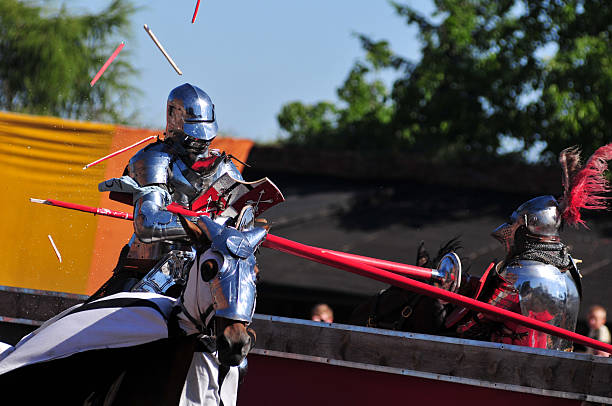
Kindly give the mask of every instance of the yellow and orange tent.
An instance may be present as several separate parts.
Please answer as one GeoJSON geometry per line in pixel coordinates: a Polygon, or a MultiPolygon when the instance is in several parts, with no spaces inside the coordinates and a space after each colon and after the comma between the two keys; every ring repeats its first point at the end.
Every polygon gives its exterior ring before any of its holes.
{"type": "MultiPolygon", "coordinates": [[[[83,294],[91,294],[110,276],[122,247],[129,239],[133,231],[132,222],[31,203],[28,198],[53,199],[129,212],[131,207],[107,199],[109,194],[98,192],[97,184],[106,179],[121,176],[129,158],[143,145],[84,170],[83,166],[101,157],[125,147],[151,135],[162,134],[159,130],[131,128],[115,125],[75,121],[56,118],[0,112],[0,202],[3,230],[0,234],[0,285],[83,294]],[[50,242],[50,235],[62,257],[61,264],[50,242]]],[[[224,150],[243,162],[247,160],[253,141],[216,137],[212,147],[224,150]]]]}

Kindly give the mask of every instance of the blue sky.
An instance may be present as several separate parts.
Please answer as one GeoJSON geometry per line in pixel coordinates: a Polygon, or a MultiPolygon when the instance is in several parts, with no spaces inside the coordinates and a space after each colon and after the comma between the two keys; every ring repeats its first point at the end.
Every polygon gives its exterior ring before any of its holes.
{"type": "MultiPolygon", "coordinates": [[[[133,37],[126,40],[125,50],[132,53],[132,62],[142,73],[133,83],[144,92],[143,96],[134,98],[132,105],[141,112],[140,122],[134,124],[160,128],[165,126],[165,102],[170,89],[187,81],[208,92],[215,104],[221,130],[237,137],[265,141],[274,140],[280,133],[275,117],[284,103],[297,100],[309,103],[324,100],[337,101],[335,90],[344,80],[354,62],[363,56],[358,40],[351,34],[355,32],[363,33],[375,39],[388,39],[396,52],[412,59],[419,59],[419,45],[414,27],[408,27],[386,0],[265,0],[257,1],[202,0],[195,25],[190,24],[197,0],[153,1],[134,0],[141,9],[133,18],[133,37]],[[160,53],[142,27],[144,23],[148,25],[185,74],[178,76],[160,53]]],[[[109,1],[70,0],[63,2],[70,12],[100,11],[109,1]]],[[[405,1],[422,12],[430,13],[433,9],[431,0],[405,1]]],[[[108,48],[108,56],[114,51],[108,48]]]]}

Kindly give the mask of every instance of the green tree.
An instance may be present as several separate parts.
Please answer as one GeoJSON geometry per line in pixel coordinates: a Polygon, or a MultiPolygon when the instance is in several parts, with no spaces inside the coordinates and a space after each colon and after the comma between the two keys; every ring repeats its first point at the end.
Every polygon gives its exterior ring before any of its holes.
{"type": "MultiPolygon", "coordinates": [[[[552,156],[568,145],[581,144],[587,152],[612,139],[612,116],[609,111],[612,100],[612,59],[609,24],[612,19],[612,4],[604,0],[534,0],[530,1],[508,0],[436,0],[432,19],[424,16],[405,4],[391,2],[398,15],[419,29],[422,57],[417,63],[391,53],[385,40],[376,42],[362,36],[361,41],[366,53],[366,62],[358,62],[338,93],[345,106],[338,107],[326,102],[326,112],[335,112],[332,120],[325,121],[326,136],[336,136],[335,146],[346,148],[356,144],[344,142],[355,135],[370,139],[370,144],[382,143],[393,149],[399,145],[433,159],[494,156],[499,151],[501,137],[516,139],[525,151],[537,141],[546,141],[546,153],[552,156]],[[399,75],[389,95],[375,80],[368,82],[368,73],[383,68],[395,68],[399,75]],[[346,88],[377,89],[370,94],[362,91],[346,92],[346,88]]],[[[309,121],[327,116],[308,115],[312,107],[294,103],[292,108],[303,112],[298,122],[281,110],[278,121],[292,143],[294,135],[309,126],[310,132],[302,132],[302,139],[321,135],[309,121]]]]}
{"type": "Polygon", "coordinates": [[[118,44],[117,35],[126,36],[131,16],[135,10],[128,0],[113,0],[106,9],[97,14],[70,15],[64,7],[55,11],[46,6],[39,6],[16,0],[1,0],[0,8],[0,109],[27,113],[51,115],[88,120],[109,121],[123,121],[127,119],[123,106],[127,104],[128,98],[136,89],[129,84],[130,77],[136,73],[127,60],[128,53],[124,50],[94,86],[90,87],[89,82],[118,44]]]}
{"type": "Polygon", "coordinates": [[[585,151],[590,153],[600,146],[612,141],[612,41],[610,29],[612,18],[612,3],[607,1],[595,1],[575,1],[563,11],[563,24],[559,24],[557,40],[559,51],[546,67],[542,96],[537,105],[538,117],[536,131],[544,135],[550,151],[557,152],[569,145],[581,145],[585,151]]]}
{"type": "Polygon", "coordinates": [[[314,147],[359,149],[364,148],[384,148],[395,141],[388,128],[393,112],[389,91],[376,75],[380,70],[396,62],[386,41],[374,43],[361,35],[362,43],[369,48],[365,61],[356,63],[349,73],[343,85],[336,92],[343,106],[337,106],[329,102],[321,102],[311,105],[305,105],[300,102],[293,102],[283,106],[278,116],[279,125],[288,135],[284,142],[288,144],[314,147]]]}

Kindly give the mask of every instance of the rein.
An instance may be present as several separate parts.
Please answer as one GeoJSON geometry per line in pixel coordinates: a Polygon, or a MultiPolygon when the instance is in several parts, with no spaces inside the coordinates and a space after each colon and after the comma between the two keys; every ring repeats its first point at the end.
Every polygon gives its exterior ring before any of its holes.
{"type": "MultiPolygon", "coordinates": [[[[415,308],[423,297],[422,295],[415,295],[409,300],[407,304],[402,303],[400,306],[394,307],[392,311],[382,315],[379,315],[379,307],[382,295],[389,290],[384,290],[377,294],[372,311],[367,320],[366,326],[375,328],[380,327],[387,328],[392,327],[393,330],[401,330],[406,322],[413,314],[415,308]],[[380,320],[380,318],[393,313],[401,308],[401,310],[398,319],[392,323],[385,323],[380,320]]],[[[398,292],[398,293],[403,295],[404,291],[398,292]]]]}

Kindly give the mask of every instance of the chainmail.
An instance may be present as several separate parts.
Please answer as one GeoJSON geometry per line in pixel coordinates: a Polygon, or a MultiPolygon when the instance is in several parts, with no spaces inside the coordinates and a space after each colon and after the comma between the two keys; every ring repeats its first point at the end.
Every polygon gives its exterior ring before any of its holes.
{"type": "Polygon", "coordinates": [[[567,247],[562,243],[549,243],[525,241],[523,245],[523,248],[519,254],[515,255],[512,259],[520,260],[520,259],[537,261],[552,265],[560,269],[569,267],[571,262],[567,247]]]}

